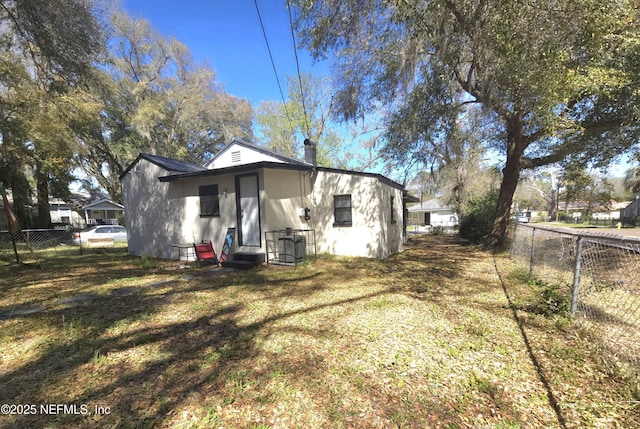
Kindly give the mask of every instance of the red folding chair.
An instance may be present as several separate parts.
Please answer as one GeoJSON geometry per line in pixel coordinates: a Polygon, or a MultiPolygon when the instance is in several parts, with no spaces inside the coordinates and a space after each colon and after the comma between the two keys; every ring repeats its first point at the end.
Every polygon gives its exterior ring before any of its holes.
{"type": "Polygon", "coordinates": [[[200,261],[214,264],[218,265],[218,259],[212,245],[211,241],[204,241],[201,243],[194,243],[194,247],[197,260],[200,261]]]}

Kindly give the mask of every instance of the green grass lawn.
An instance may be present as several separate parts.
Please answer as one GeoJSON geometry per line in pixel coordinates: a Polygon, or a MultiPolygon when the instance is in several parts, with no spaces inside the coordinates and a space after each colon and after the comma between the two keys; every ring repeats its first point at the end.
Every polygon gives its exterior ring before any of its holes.
{"type": "Polygon", "coordinates": [[[87,255],[59,252],[41,258],[41,268],[0,266],[0,401],[23,413],[0,415],[0,427],[33,428],[217,428],[437,428],[640,427],[639,381],[601,357],[594,344],[562,317],[545,310],[549,299],[544,285],[526,280],[504,255],[495,256],[447,236],[414,237],[405,252],[382,261],[322,256],[297,268],[266,266],[250,271],[220,272],[206,266],[180,270],[170,263],[130,257],[119,248],[87,255]]]}

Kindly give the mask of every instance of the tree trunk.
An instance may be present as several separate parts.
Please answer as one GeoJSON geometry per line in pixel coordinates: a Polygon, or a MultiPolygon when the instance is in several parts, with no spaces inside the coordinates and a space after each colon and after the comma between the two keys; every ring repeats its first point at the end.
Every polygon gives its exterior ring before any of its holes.
{"type": "Polygon", "coordinates": [[[51,228],[51,221],[49,199],[49,190],[47,174],[43,171],[40,163],[36,163],[36,179],[37,201],[37,226],[40,228],[51,228]]]}
{"type": "Polygon", "coordinates": [[[10,186],[12,191],[13,201],[13,207],[14,213],[21,228],[26,229],[30,228],[32,224],[29,207],[31,206],[29,186],[27,181],[22,172],[14,172],[10,179],[10,186]]]}
{"type": "Polygon", "coordinates": [[[500,247],[504,245],[513,197],[517,186],[520,175],[520,162],[522,154],[508,158],[505,168],[503,170],[503,176],[497,206],[496,214],[493,225],[488,244],[493,247],[500,247]]]}
{"type": "Polygon", "coordinates": [[[548,220],[552,220],[556,219],[557,215],[557,197],[558,199],[557,191],[552,184],[551,196],[551,200],[549,201],[548,210],[548,220]]]}
{"type": "Polygon", "coordinates": [[[506,120],[508,149],[506,164],[503,170],[503,176],[492,230],[488,238],[488,244],[492,247],[503,247],[506,236],[506,232],[510,216],[510,212],[514,194],[517,187],[522,167],[521,162],[526,145],[522,133],[522,119],[520,115],[516,114],[506,120]]]}
{"type": "Polygon", "coordinates": [[[551,186],[551,201],[549,202],[548,213],[548,221],[557,221],[558,213],[558,204],[559,192],[558,179],[556,175],[556,171],[555,167],[549,169],[550,174],[551,186]]]}

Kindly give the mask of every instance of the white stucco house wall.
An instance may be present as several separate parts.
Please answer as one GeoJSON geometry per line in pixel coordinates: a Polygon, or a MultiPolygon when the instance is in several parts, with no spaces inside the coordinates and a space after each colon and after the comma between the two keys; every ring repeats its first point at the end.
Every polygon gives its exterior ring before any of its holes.
{"type": "Polygon", "coordinates": [[[402,251],[404,239],[404,189],[402,185],[378,174],[319,167],[315,165],[315,145],[306,145],[305,161],[291,158],[235,138],[205,166],[147,154],[140,154],[120,177],[129,239],[129,253],[171,259],[177,257],[171,243],[191,243],[210,239],[218,253],[228,227],[236,227],[233,251],[245,253],[266,253],[265,232],[286,229],[314,230],[317,253],[380,258],[402,251]]]}
{"type": "Polygon", "coordinates": [[[442,205],[438,199],[432,199],[425,202],[411,206],[408,209],[410,224],[415,226],[419,229],[425,229],[433,226],[452,227],[458,225],[458,216],[452,208],[447,206],[442,205]]]}

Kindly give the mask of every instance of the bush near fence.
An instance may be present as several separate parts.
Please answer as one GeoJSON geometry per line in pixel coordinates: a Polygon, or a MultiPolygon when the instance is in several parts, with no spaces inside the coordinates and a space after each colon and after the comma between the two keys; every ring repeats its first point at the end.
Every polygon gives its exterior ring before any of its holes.
{"type": "Polygon", "coordinates": [[[583,233],[568,229],[517,223],[511,231],[510,253],[513,260],[528,268],[532,277],[557,286],[559,291],[566,294],[571,303],[571,317],[618,357],[637,366],[640,362],[640,239],[607,234],[583,233]]]}

